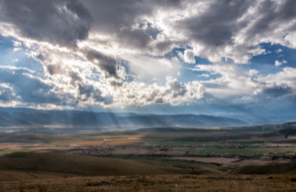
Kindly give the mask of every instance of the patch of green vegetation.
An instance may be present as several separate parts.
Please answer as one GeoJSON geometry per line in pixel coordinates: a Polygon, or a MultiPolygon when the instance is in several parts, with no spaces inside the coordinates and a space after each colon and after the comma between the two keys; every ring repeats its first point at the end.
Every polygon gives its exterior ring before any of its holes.
{"type": "Polygon", "coordinates": [[[231,145],[240,146],[248,145],[264,144],[264,141],[252,141],[236,142],[230,143],[212,142],[202,142],[178,141],[152,141],[150,142],[148,141],[146,142],[152,145],[169,146],[169,145],[180,146],[195,146],[199,145],[210,146],[233,146],[231,145]]]}
{"type": "Polygon", "coordinates": [[[209,143],[201,142],[194,142],[178,141],[155,141],[151,142],[146,142],[152,145],[167,146],[173,145],[179,147],[188,146],[192,145],[193,146],[207,144],[205,145],[210,145],[209,143]]]}
{"type": "Polygon", "coordinates": [[[260,144],[264,144],[264,141],[243,141],[245,142],[241,142],[229,143],[232,145],[241,145],[239,146],[245,145],[249,145],[247,146],[251,145],[260,144]]]}
{"type": "Polygon", "coordinates": [[[296,148],[249,148],[233,149],[225,148],[221,149],[215,148],[206,148],[199,151],[198,155],[205,155],[213,153],[218,154],[226,154],[226,153],[230,155],[255,154],[259,154],[261,155],[266,154],[271,152],[275,153],[282,152],[291,151],[295,151],[296,149],[296,148]]]}
{"type": "Polygon", "coordinates": [[[0,154],[5,154],[18,153],[25,153],[35,151],[33,150],[16,150],[12,151],[0,151],[0,154]]]}

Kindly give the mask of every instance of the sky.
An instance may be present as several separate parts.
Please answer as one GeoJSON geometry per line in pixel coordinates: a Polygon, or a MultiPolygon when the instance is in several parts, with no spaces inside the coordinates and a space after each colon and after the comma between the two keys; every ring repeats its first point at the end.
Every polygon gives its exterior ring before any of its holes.
{"type": "Polygon", "coordinates": [[[202,114],[226,116],[246,116],[250,117],[265,116],[296,116],[296,0],[290,0],[125,0],[110,0],[106,1],[86,0],[0,0],[0,108],[28,108],[44,110],[77,110],[169,114],[202,114]]]}

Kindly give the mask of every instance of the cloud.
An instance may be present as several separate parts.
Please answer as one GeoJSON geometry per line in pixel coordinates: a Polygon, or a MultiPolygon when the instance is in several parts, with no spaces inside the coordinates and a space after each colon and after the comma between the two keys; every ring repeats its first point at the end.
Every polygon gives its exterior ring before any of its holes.
{"type": "Polygon", "coordinates": [[[13,41],[13,46],[18,47],[22,45],[22,43],[18,41],[13,41]]]}
{"type": "Polygon", "coordinates": [[[35,104],[42,103],[52,103],[61,104],[62,100],[58,95],[53,92],[53,86],[47,84],[34,75],[31,71],[25,69],[9,68],[0,68],[0,75],[3,77],[0,79],[0,83],[10,85],[8,86],[12,88],[9,90],[13,90],[14,94],[14,99],[12,100],[17,100],[24,103],[31,103],[35,104]]]}
{"type": "MultiPolygon", "coordinates": [[[[77,107],[102,106],[107,107],[140,106],[155,104],[184,105],[197,102],[209,102],[213,100],[239,105],[261,101],[269,97],[276,99],[296,94],[295,69],[284,64],[291,60],[287,58],[275,61],[275,71],[272,75],[264,73],[261,68],[253,65],[236,65],[249,63],[252,57],[267,53],[263,45],[268,43],[296,49],[296,29],[295,25],[296,19],[295,1],[291,0],[276,1],[266,0],[247,1],[241,0],[205,0],[193,1],[187,0],[147,1],[141,0],[137,1],[131,0],[120,1],[114,0],[103,1],[83,0],[29,0],[31,1],[4,0],[0,2],[0,35],[12,37],[13,51],[27,50],[25,54],[43,65],[34,71],[18,68],[0,69],[7,70],[7,75],[0,78],[3,89],[1,99],[13,101],[19,105],[48,105],[77,107]],[[201,58],[209,60],[213,64],[200,64],[194,67],[186,68],[201,58]],[[200,80],[196,77],[207,77],[200,80]],[[29,90],[21,90],[25,86],[29,90]]],[[[285,52],[281,49],[276,49],[276,53],[285,52]]]]}
{"type": "Polygon", "coordinates": [[[21,48],[14,48],[13,50],[14,52],[21,51],[23,49],[21,48]]]}
{"type": "Polygon", "coordinates": [[[276,86],[276,85],[272,87],[268,87],[263,90],[263,94],[273,97],[279,97],[284,95],[289,94],[293,92],[291,87],[283,86],[276,86]]]}
{"type": "Polygon", "coordinates": [[[0,86],[1,90],[0,88],[0,101],[8,102],[15,99],[16,95],[15,91],[14,91],[13,87],[6,83],[1,83],[0,86]]]}
{"type": "MultiPolygon", "coordinates": [[[[86,39],[91,26],[91,16],[83,4],[76,0],[71,1],[63,0],[54,0],[50,1],[42,0],[21,1],[15,0],[4,0],[0,2],[1,11],[0,20],[4,23],[9,23],[15,34],[19,36],[39,41],[44,41],[65,46],[76,46],[77,41],[86,39]]],[[[5,29],[2,28],[2,32],[5,34],[5,29]]]]}
{"type": "Polygon", "coordinates": [[[125,83],[122,85],[121,89],[114,91],[113,95],[114,105],[127,106],[132,105],[139,106],[143,106],[153,104],[165,104],[167,103],[171,105],[180,105],[184,104],[188,102],[194,102],[199,99],[203,97],[204,89],[202,85],[196,81],[187,83],[182,83],[177,81],[177,79],[170,77],[166,77],[166,84],[163,86],[158,85],[155,83],[151,85],[139,82],[135,82],[125,83]]]}
{"type": "Polygon", "coordinates": [[[283,63],[277,60],[275,62],[275,66],[281,66],[283,63]]]}
{"type": "Polygon", "coordinates": [[[277,60],[275,62],[275,66],[280,66],[287,63],[287,62],[288,61],[284,60],[281,62],[277,60]]]}
{"type": "Polygon", "coordinates": [[[196,56],[207,58],[213,62],[219,62],[224,58],[228,58],[232,60],[236,63],[247,63],[249,59],[256,55],[265,53],[264,49],[260,47],[260,43],[276,43],[284,46],[295,47],[295,42],[293,36],[295,32],[295,28],[291,23],[295,22],[296,10],[289,8],[295,6],[295,2],[290,0],[284,1],[270,1],[266,0],[260,1],[239,1],[217,0],[211,1],[198,1],[194,3],[187,4],[185,8],[172,13],[176,15],[174,17],[168,13],[167,14],[173,18],[169,20],[162,16],[163,20],[158,22],[167,38],[179,38],[179,40],[187,41],[187,44],[192,47],[196,56]]]}
{"type": "Polygon", "coordinates": [[[248,74],[251,76],[257,75],[259,72],[259,71],[255,69],[252,69],[248,71],[248,74]]]}
{"type": "Polygon", "coordinates": [[[184,61],[191,64],[195,64],[195,59],[194,52],[191,50],[185,50],[184,53],[184,61]]]}
{"type": "Polygon", "coordinates": [[[88,61],[92,62],[93,64],[97,66],[104,72],[106,78],[107,77],[113,77],[117,79],[119,78],[118,74],[117,73],[117,65],[118,67],[117,61],[114,56],[104,54],[92,49],[89,49],[85,51],[85,57],[86,57],[88,61]]]}

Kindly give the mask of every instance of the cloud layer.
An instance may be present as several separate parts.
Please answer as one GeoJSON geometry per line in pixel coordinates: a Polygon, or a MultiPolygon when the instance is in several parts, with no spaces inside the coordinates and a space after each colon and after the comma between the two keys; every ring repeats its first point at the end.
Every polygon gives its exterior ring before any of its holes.
{"type": "Polygon", "coordinates": [[[29,0],[1,0],[0,5],[0,32],[3,37],[11,39],[12,52],[21,52],[43,66],[34,69],[24,65],[20,68],[16,63],[24,62],[17,58],[10,59],[10,64],[3,63],[0,71],[3,75],[0,79],[0,100],[2,106],[13,106],[65,108],[110,107],[119,108],[131,106],[160,105],[168,104],[172,106],[185,105],[198,105],[202,102],[213,103],[219,100],[233,106],[244,106],[251,107],[255,103],[268,103],[288,97],[293,98],[296,92],[296,77],[295,68],[284,55],[280,59],[280,55],[285,53],[284,48],[296,49],[296,2],[292,0],[283,0],[279,1],[265,0],[248,1],[242,0],[204,0],[142,1],[126,0],[122,1],[62,0],[29,0]],[[279,56],[270,63],[269,71],[259,67],[260,63],[252,64],[252,59],[262,55],[268,57],[269,53],[279,56]],[[276,45],[282,47],[271,53],[264,44],[276,45]]]}

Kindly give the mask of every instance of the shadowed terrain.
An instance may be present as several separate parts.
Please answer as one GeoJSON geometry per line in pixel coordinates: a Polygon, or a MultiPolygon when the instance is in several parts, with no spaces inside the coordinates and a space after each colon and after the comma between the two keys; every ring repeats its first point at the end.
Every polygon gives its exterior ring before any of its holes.
{"type": "Polygon", "coordinates": [[[14,153],[0,159],[0,170],[9,170],[25,172],[30,172],[34,171],[41,172],[47,172],[68,174],[79,175],[106,176],[111,175],[115,176],[124,175],[150,175],[167,174],[167,172],[157,167],[137,162],[130,160],[114,159],[97,157],[74,155],[54,153],[14,153]]]}

